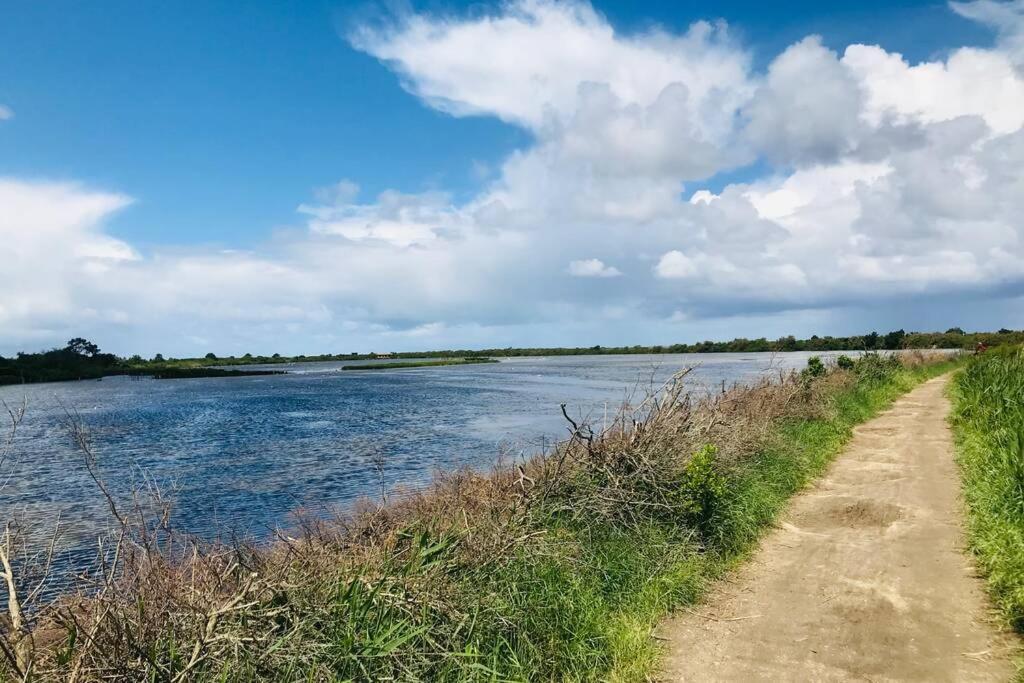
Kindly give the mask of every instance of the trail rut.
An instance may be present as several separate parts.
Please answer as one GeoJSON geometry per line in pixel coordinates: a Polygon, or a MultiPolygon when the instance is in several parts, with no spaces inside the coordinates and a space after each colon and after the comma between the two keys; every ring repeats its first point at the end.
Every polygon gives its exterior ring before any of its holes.
{"type": "Polygon", "coordinates": [[[949,407],[943,391],[947,377],[929,380],[898,400],[888,411],[856,429],[853,438],[822,480],[794,499],[787,513],[745,566],[713,592],[705,604],[668,621],[659,631],[668,646],[661,679],[668,681],[1008,681],[1014,676],[1010,657],[1016,641],[993,626],[981,583],[964,552],[958,476],[952,454],[952,439],[946,420],[949,407]]]}

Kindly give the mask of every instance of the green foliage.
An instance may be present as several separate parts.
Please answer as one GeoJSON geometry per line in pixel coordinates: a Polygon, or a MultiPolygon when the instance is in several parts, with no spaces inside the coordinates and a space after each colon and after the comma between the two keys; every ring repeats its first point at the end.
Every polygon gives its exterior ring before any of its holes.
{"type": "Polygon", "coordinates": [[[854,360],[853,370],[861,382],[879,381],[885,381],[890,375],[901,367],[899,357],[893,354],[865,353],[854,360]]]}
{"type": "Polygon", "coordinates": [[[707,444],[691,456],[683,471],[683,476],[679,486],[676,503],[685,515],[687,522],[699,530],[705,535],[709,532],[720,510],[726,491],[727,482],[724,476],[715,467],[716,446],[707,444]]]}
{"type": "MultiPolygon", "coordinates": [[[[880,358],[864,363],[865,375],[850,387],[826,398],[832,407],[824,417],[784,420],[761,453],[728,467],[717,461],[718,449],[710,443],[691,455],[682,472],[669,506],[684,511],[681,518],[652,516],[636,526],[599,519],[566,527],[558,514],[538,521],[549,542],[521,550],[514,561],[488,575],[484,586],[478,573],[465,577],[466,601],[482,604],[476,623],[477,649],[501,678],[509,680],[650,680],[660,652],[649,634],[668,610],[697,601],[710,580],[721,575],[749,552],[786,504],[789,497],[822,472],[852,434],[852,427],[876,414],[919,381],[952,368],[950,363],[909,370],[880,358]]],[[[567,502],[552,499],[551,506],[556,510],[567,502]]]]}
{"type": "Polygon", "coordinates": [[[890,350],[893,350],[901,348],[906,334],[902,328],[901,329],[887,333],[884,337],[883,342],[883,348],[890,350]]]}
{"type": "MultiPolygon", "coordinates": [[[[728,341],[705,341],[687,344],[679,343],[669,345],[610,347],[598,345],[586,347],[504,348],[419,351],[389,354],[396,358],[433,360],[576,355],[748,352],[863,350],[928,349],[973,349],[980,343],[990,347],[1024,343],[1024,332],[1003,328],[996,332],[965,332],[959,328],[952,328],[945,333],[893,331],[881,336],[875,332],[860,336],[838,337],[813,335],[807,339],[798,339],[790,335],[775,340],[738,338],[728,341]]],[[[154,364],[164,368],[196,368],[219,366],[375,359],[377,354],[348,353],[286,356],[274,352],[271,356],[247,354],[241,357],[218,357],[212,352],[201,358],[172,359],[157,353],[149,362],[136,355],[126,360],[102,352],[87,340],[75,337],[68,345],[75,347],[34,354],[19,353],[16,359],[0,358],[0,384],[94,378],[120,373],[152,374],[154,364]],[[52,355],[62,351],[81,357],[69,365],[52,355]],[[79,362],[83,358],[93,358],[100,362],[84,365],[79,362]]]]}
{"type": "Polygon", "coordinates": [[[0,358],[0,384],[60,381],[74,379],[95,379],[116,370],[121,360],[112,354],[102,353],[97,345],[82,338],[77,337],[68,341],[65,347],[37,353],[18,353],[15,359],[0,358]]]}
{"type": "Polygon", "coordinates": [[[1019,631],[1024,632],[1024,350],[1020,347],[1003,347],[973,357],[956,377],[952,392],[954,403],[952,422],[957,439],[959,464],[963,477],[963,491],[968,510],[970,544],[986,577],[995,603],[1007,621],[1019,631]]]}
{"type": "Polygon", "coordinates": [[[844,354],[837,357],[836,362],[837,367],[844,370],[852,370],[855,366],[855,361],[848,356],[844,354]]]}
{"type": "Polygon", "coordinates": [[[824,364],[818,356],[813,356],[808,359],[807,366],[801,373],[801,374],[805,381],[820,377],[826,374],[827,370],[824,364]]]}

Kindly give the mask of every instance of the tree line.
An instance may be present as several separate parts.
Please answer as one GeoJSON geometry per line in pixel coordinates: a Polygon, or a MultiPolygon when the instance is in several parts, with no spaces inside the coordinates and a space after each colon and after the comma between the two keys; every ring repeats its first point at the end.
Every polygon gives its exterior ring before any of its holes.
{"type": "MultiPolygon", "coordinates": [[[[874,331],[856,336],[812,336],[803,340],[790,335],[771,340],[763,337],[751,339],[742,337],[727,341],[708,340],[689,344],[569,347],[514,347],[483,349],[456,349],[387,353],[392,358],[457,358],[635,354],[691,353],[889,350],[942,348],[955,349],[972,349],[979,345],[1024,344],[1024,331],[1003,328],[995,332],[966,332],[957,326],[942,332],[907,332],[901,329],[882,334],[874,331]]],[[[171,376],[200,376],[194,372],[181,374],[181,370],[217,366],[226,366],[371,359],[381,357],[380,353],[346,353],[287,356],[277,353],[266,355],[218,356],[211,352],[200,358],[165,358],[160,352],[148,359],[135,355],[125,358],[102,352],[96,344],[79,336],[68,341],[64,347],[35,353],[18,352],[13,358],[0,357],[0,384],[11,384],[100,378],[107,375],[140,374],[171,376]]]]}

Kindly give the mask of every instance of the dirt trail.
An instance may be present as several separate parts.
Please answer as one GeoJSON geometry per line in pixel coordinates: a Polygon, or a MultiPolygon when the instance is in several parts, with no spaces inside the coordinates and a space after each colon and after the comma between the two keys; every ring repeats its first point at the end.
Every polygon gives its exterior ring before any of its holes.
{"type": "Polygon", "coordinates": [[[796,681],[1008,681],[1014,673],[1009,657],[1015,642],[992,626],[983,589],[964,553],[958,497],[959,482],[953,459],[951,435],[945,421],[949,405],[943,394],[946,378],[938,378],[919,386],[878,417],[861,426],[824,478],[794,500],[778,528],[769,535],[749,563],[711,595],[705,605],[670,620],[660,629],[668,647],[662,679],[681,681],[791,680],[796,681]]]}

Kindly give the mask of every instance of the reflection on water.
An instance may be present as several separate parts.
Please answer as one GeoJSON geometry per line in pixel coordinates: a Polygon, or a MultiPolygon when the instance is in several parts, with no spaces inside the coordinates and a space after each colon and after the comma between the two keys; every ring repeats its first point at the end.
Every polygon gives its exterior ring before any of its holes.
{"type": "Polygon", "coordinates": [[[567,402],[572,414],[589,416],[597,425],[632,393],[663,381],[683,367],[698,365],[690,378],[695,388],[716,388],[722,383],[744,382],[770,371],[804,366],[809,353],[773,354],[735,354],[518,358],[490,364],[357,373],[338,372],[341,362],[285,365],[290,374],[261,377],[213,378],[156,381],[115,377],[92,381],[0,388],[0,399],[16,403],[27,397],[29,409],[16,441],[10,481],[0,493],[0,508],[5,518],[14,514],[48,530],[61,512],[67,564],[90,558],[96,535],[109,527],[108,513],[65,426],[65,409],[78,412],[87,429],[105,481],[121,497],[148,478],[174,503],[174,526],[204,536],[225,532],[262,537],[273,527],[287,524],[290,510],[345,504],[379,489],[372,458],[383,457],[385,483],[415,485],[427,481],[435,469],[491,465],[500,450],[526,455],[566,435],[558,404],[567,402]]]}

